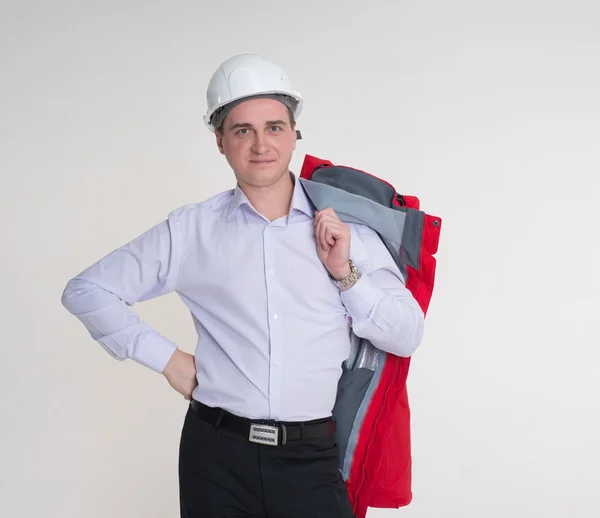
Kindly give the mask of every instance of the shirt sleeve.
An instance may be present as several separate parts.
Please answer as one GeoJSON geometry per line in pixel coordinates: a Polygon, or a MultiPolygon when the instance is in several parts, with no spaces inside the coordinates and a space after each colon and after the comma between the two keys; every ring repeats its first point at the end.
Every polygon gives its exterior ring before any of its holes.
{"type": "Polygon", "coordinates": [[[348,313],[354,333],[358,336],[369,340],[373,345],[382,350],[403,357],[410,357],[420,344],[423,336],[424,318],[423,312],[410,291],[405,287],[403,277],[391,255],[375,231],[365,225],[351,224],[351,258],[361,271],[362,275],[353,287],[341,293],[341,299],[348,313]]]}
{"type": "Polygon", "coordinates": [[[177,275],[179,260],[179,248],[177,244],[177,217],[173,211],[166,220],[148,230],[138,237],[104,257],[68,282],[62,296],[62,304],[83,323],[93,338],[112,356],[121,361],[130,358],[161,374],[177,346],[141,320],[129,307],[137,302],[152,299],[173,291],[177,275]]]}

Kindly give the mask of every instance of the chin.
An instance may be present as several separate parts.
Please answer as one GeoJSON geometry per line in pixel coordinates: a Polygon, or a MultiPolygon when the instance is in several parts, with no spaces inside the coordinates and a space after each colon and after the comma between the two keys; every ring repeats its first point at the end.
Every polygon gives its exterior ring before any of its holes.
{"type": "Polygon", "coordinates": [[[250,176],[255,178],[274,179],[281,175],[281,165],[276,162],[271,163],[273,164],[250,164],[246,170],[250,176]]]}

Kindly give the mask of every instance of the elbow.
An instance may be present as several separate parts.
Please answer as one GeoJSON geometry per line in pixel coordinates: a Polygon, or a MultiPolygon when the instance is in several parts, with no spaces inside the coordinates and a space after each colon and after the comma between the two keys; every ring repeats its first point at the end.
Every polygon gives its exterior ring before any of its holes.
{"type": "Polygon", "coordinates": [[[422,341],[424,333],[424,316],[422,311],[415,309],[412,319],[403,322],[403,325],[399,326],[398,332],[396,338],[396,350],[389,351],[401,357],[410,357],[416,352],[422,341]]]}
{"type": "Polygon", "coordinates": [[[75,314],[77,313],[82,299],[82,296],[89,291],[89,284],[81,279],[73,278],[67,284],[63,291],[61,298],[61,303],[70,313],[75,314]]]}
{"type": "Polygon", "coordinates": [[[67,284],[62,293],[61,299],[61,303],[68,311],[72,313],[74,308],[74,301],[76,298],[76,294],[77,290],[73,286],[73,278],[67,284]]]}
{"type": "Polygon", "coordinates": [[[404,356],[409,357],[413,355],[421,344],[424,332],[424,323],[422,319],[417,325],[409,340],[407,342],[404,356]]]}

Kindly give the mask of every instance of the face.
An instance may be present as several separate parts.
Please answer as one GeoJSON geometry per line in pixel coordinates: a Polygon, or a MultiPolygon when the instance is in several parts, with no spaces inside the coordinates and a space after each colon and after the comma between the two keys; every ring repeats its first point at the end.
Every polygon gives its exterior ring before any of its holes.
{"type": "Polygon", "coordinates": [[[267,187],[287,177],[292,154],[296,146],[296,135],[295,128],[291,126],[287,107],[282,103],[273,99],[251,99],[234,107],[224,120],[222,134],[216,133],[217,142],[220,152],[224,154],[235,175],[240,186],[267,187]]]}

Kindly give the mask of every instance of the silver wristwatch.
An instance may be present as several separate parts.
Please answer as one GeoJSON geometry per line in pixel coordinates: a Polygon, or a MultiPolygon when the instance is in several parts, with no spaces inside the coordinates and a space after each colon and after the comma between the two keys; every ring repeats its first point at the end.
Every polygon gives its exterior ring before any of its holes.
{"type": "Polygon", "coordinates": [[[355,284],[361,276],[361,272],[353,262],[354,261],[350,260],[349,264],[351,268],[351,273],[345,278],[338,281],[331,277],[331,281],[334,285],[340,289],[346,288],[355,284]]]}

